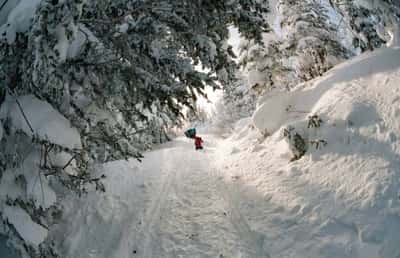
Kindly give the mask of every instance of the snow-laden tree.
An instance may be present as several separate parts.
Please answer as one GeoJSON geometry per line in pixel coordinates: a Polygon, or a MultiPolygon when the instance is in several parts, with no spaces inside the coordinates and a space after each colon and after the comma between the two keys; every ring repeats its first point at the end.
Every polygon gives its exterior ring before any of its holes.
{"type": "Polygon", "coordinates": [[[205,85],[217,86],[229,84],[234,78],[235,65],[230,58],[231,48],[225,43],[228,36],[227,24],[233,24],[238,27],[242,34],[260,42],[261,33],[265,27],[261,14],[263,8],[259,1],[154,1],[140,0],[132,1],[122,0],[114,1],[108,0],[92,1],[68,0],[64,1],[42,0],[29,30],[9,35],[13,33],[5,28],[0,52],[2,63],[0,70],[2,82],[13,95],[33,94],[38,98],[47,101],[69,119],[73,125],[80,131],[84,149],[88,154],[87,161],[107,161],[131,157],[140,157],[140,152],[148,146],[141,142],[144,136],[149,137],[156,127],[162,129],[179,124],[183,116],[181,111],[183,106],[193,108],[191,100],[196,99],[196,95],[202,95],[205,85]],[[199,65],[209,72],[201,72],[194,68],[199,65]]]}
{"type": "MultiPolygon", "coordinates": [[[[243,74],[241,83],[232,84],[225,88],[223,101],[220,109],[221,117],[230,118],[224,120],[234,121],[243,116],[243,112],[239,112],[239,110],[253,111],[259,98],[271,90],[288,91],[301,82],[310,80],[321,75],[338,63],[351,55],[351,51],[344,47],[341,41],[337,26],[328,15],[327,5],[320,1],[303,1],[281,0],[276,2],[276,6],[270,6],[264,10],[274,8],[275,16],[279,16],[279,24],[267,24],[268,31],[263,32],[261,42],[242,38],[239,48],[239,57],[238,62],[243,74]],[[228,110],[234,110],[231,115],[228,110]]],[[[248,117],[252,112],[246,112],[248,117]]]]}
{"type": "Polygon", "coordinates": [[[331,2],[337,11],[341,14],[344,21],[350,27],[353,32],[354,37],[353,42],[354,46],[361,49],[361,51],[372,50],[381,46],[386,43],[379,35],[377,30],[380,23],[382,23],[381,17],[377,14],[377,10],[370,10],[362,6],[356,4],[356,1],[352,0],[335,0],[331,2]]]}
{"type": "Polygon", "coordinates": [[[284,88],[294,83],[294,69],[292,69],[286,61],[289,53],[282,47],[283,43],[277,39],[273,33],[265,33],[264,38],[263,45],[257,44],[252,40],[241,39],[239,64],[247,78],[247,82],[255,95],[261,96],[266,91],[276,88],[284,88]]]}
{"type": "Polygon", "coordinates": [[[352,30],[354,38],[354,43],[355,47],[359,47],[362,51],[373,50],[382,46],[383,45],[392,41],[396,41],[399,36],[400,12],[400,2],[391,0],[382,0],[378,1],[368,0],[329,0],[329,2],[342,17],[343,22],[352,30]]]}
{"type": "Polygon", "coordinates": [[[301,82],[309,80],[321,75],[336,64],[347,58],[351,55],[351,51],[344,47],[338,31],[338,25],[334,23],[328,15],[327,7],[323,1],[311,1],[313,0],[302,1],[280,0],[273,6],[269,7],[276,9],[275,16],[279,17],[279,23],[269,25],[273,30],[267,33],[263,33],[263,44],[259,44],[253,40],[242,39],[240,46],[240,54],[239,63],[252,89],[259,95],[273,88],[277,88],[283,90],[289,90],[296,85],[301,82]]]}
{"type": "Polygon", "coordinates": [[[321,1],[308,0],[304,1],[280,0],[277,7],[282,19],[280,22],[281,27],[284,33],[283,39],[285,48],[290,54],[289,60],[296,72],[296,76],[303,81],[309,80],[321,75],[329,69],[341,61],[349,57],[349,51],[341,44],[337,31],[337,27],[330,20],[326,8],[321,1]]]}
{"type": "MultiPolygon", "coordinates": [[[[281,47],[283,43],[278,39],[270,24],[268,24],[268,30],[263,33],[261,43],[251,39],[241,38],[239,46],[239,56],[238,63],[243,73],[242,78],[251,89],[252,94],[260,96],[267,90],[278,87],[285,87],[289,84],[289,80],[292,70],[284,61],[288,56],[287,51],[281,47]]],[[[269,3],[264,10],[268,11],[272,8],[276,8],[269,3]]],[[[228,90],[225,94],[229,94],[228,90]]],[[[264,14],[266,17],[267,13],[264,14]]]]}
{"type": "Polygon", "coordinates": [[[238,72],[237,77],[238,80],[231,84],[224,87],[223,91],[223,95],[221,99],[216,103],[216,111],[215,124],[217,128],[224,130],[229,130],[232,128],[230,126],[236,121],[242,118],[250,116],[254,111],[256,107],[257,97],[256,93],[252,90],[247,80],[247,78],[242,75],[242,73],[238,72]]]}

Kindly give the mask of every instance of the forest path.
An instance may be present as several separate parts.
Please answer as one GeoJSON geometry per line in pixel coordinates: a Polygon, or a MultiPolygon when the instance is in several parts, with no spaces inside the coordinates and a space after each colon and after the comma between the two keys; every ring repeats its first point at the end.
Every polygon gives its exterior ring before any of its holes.
{"type": "Polygon", "coordinates": [[[144,258],[169,257],[223,257],[266,258],[270,256],[264,251],[264,238],[261,234],[254,232],[239,207],[247,200],[238,200],[241,194],[235,191],[236,187],[225,180],[224,170],[217,165],[222,157],[218,157],[218,143],[220,139],[212,135],[202,135],[205,142],[203,150],[195,151],[192,139],[178,138],[146,154],[142,164],[135,161],[118,161],[107,164],[98,172],[106,175],[105,185],[106,194],[91,193],[81,201],[68,209],[77,211],[70,215],[55,234],[64,233],[63,246],[65,257],[84,258],[90,257],[125,258],[139,257],[144,258]]]}
{"type": "MultiPolygon", "coordinates": [[[[136,252],[138,257],[148,258],[155,257],[269,257],[263,253],[263,238],[251,230],[251,228],[237,207],[232,188],[224,182],[222,173],[215,165],[216,157],[215,149],[219,140],[211,135],[206,135],[205,150],[196,151],[188,139],[177,139],[164,149],[159,150],[160,155],[159,164],[159,180],[154,188],[153,197],[147,206],[143,218],[141,226],[135,237],[137,248],[136,252]]],[[[153,169],[153,164],[148,169],[144,161],[144,170],[153,169]]]]}

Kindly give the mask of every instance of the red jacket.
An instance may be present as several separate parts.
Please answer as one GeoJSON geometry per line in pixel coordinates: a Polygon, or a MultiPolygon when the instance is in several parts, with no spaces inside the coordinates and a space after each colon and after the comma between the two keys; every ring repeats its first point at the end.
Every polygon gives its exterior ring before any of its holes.
{"type": "Polygon", "coordinates": [[[201,147],[203,142],[202,138],[201,137],[197,137],[196,135],[195,140],[195,146],[197,147],[201,147]]]}

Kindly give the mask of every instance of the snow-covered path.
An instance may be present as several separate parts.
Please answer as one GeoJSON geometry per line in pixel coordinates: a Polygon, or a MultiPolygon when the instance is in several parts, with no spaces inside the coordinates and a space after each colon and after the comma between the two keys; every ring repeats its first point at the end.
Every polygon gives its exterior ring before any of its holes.
{"type": "MultiPolygon", "coordinates": [[[[238,206],[234,187],[226,184],[222,172],[216,165],[217,156],[215,150],[218,139],[207,134],[205,151],[195,151],[190,140],[180,138],[147,155],[142,164],[133,165],[132,162],[115,162],[108,165],[104,170],[107,176],[106,184],[107,192],[102,196],[91,195],[79,205],[81,209],[70,220],[68,229],[60,228],[58,233],[67,230],[64,246],[67,257],[113,257],[117,258],[132,257],[141,257],[145,258],[160,257],[269,257],[263,247],[264,239],[260,234],[253,232],[238,206]]],[[[74,210],[79,208],[69,207],[74,210]]]]}
{"type": "MultiPolygon", "coordinates": [[[[176,146],[163,150],[165,160],[161,164],[159,188],[154,195],[153,199],[147,209],[137,243],[137,251],[140,257],[262,257],[266,257],[259,248],[257,240],[240,212],[235,206],[227,189],[223,182],[223,177],[214,165],[215,154],[212,148],[208,147],[203,151],[195,151],[190,143],[182,140],[175,141],[176,146]]],[[[206,137],[211,144],[211,137],[206,137]]]]}

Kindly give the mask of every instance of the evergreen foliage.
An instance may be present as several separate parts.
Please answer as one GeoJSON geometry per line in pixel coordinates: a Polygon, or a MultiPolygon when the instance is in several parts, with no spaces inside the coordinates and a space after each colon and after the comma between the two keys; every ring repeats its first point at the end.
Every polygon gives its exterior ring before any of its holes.
{"type": "Polygon", "coordinates": [[[242,118],[250,116],[254,111],[256,107],[257,95],[249,87],[245,77],[241,73],[237,73],[237,81],[228,85],[223,88],[223,95],[221,100],[217,103],[216,110],[216,126],[221,129],[233,129],[229,126],[236,121],[242,118]]]}
{"type": "Polygon", "coordinates": [[[371,51],[387,43],[390,38],[387,31],[395,32],[393,27],[398,27],[400,22],[400,2],[393,0],[374,1],[370,0],[363,1],[355,0],[329,0],[329,2],[341,15],[353,32],[355,47],[359,47],[363,51],[371,51]]]}
{"type": "Polygon", "coordinates": [[[331,2],[334,6],[341,14],[346,21],[353,32],[354,37],[353,42],[354,46],[361,49],[361,51],[373,50],[380,47],[387,42],[379,36],[377,31],[377,27],[382,21],[382,17],[378,15],[378,10],[371,10],[359,5],[353,0],[336,0],[331,2]]]}
{"type": "Polygon", "coordinates": [[[141,152],[153,144],[167,140],[166,129],[181,123],[183,117],[182,108],[195,109],[194,103],[198,95],[204,95],[204,86],[209,85],[215,88],[226,85],[234,80],[235,65],[231,58],[231,48],[226,44],[229,24],[237,26],[243,35],[260,42],[262,32],[266,27],[262,15],[265,10],[259,1],[200,1],[98,0],[68,0],[64,1],[42,0],[29,30],[23,33],[17,33],[16,39],[10,43],[6,34],[0,42],[1,69],[0,74],[2,83],[15,95],[32,94],[39,98],[47,101],[69,119],[80,132],[84,150],[88,153],[87,162],[98,161],[102,162],[131,157],[141,158],[141,152]],[[201,65],[206,73],[194,68],[201,65]]]}
{"type": "Polygon", "coordinates": [[[276,8],[280,17],[279,32],[264,33],[263,45],[251,40],[242,40],[241,49],[241,57],[239,63],[243,69],[248,73],[249,80],[253,80],[251,87],[261,88],[261,90],[256,89],[260,94],[274,88],[285,89],[289,90],[302,81],[307,81],[321,75],[339,62],[346,59],[351,56],[350,51],[343,46],[339,39],[337,28],[329,19],[326,7],[319,1],[302,1],[280,0],[277,4],[276,8]]]}

